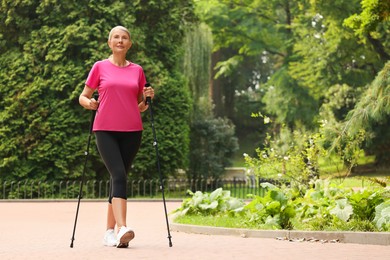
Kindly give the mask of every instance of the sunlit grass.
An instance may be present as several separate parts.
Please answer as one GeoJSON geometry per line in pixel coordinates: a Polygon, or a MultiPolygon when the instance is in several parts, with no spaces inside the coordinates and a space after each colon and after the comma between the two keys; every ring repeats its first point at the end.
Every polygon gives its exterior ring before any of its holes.
{"type": "Polygon", "coordinates": [[[207,226],[218,227],[238,228],[242,227],[242,221],[238,217],[232,218],[228,216],[218,216],[218,217],[210,215],[208,216],[192,215],[190,216],[186,215],[176,218],[175,221],[176,223],[207,226]]]}
{"type": "Polygon", "coordinates": [[[331,184],[332,183],[334,183],[337,185],[341,185],[346,188],[359,188],[374,187],[378,186],[377,187],[381,186],[379,184],[369,180],[369,178],[365,177],[350,177],[346,178],[334,178],[330,179],[331,184]]]}
{"type": "Polygon", "coordinates": [[[239,216],[215,216],[211,215],[207,216],[195,215],[191,215],[189,216],[186,215],[175,218],[175,223],[192,225],[201,226],[220,227],[229,228],[236,228],[259,229],[268,229],[264,225],[260,226],[256,225],[252,223],[248,223],[245,219],[239,216]]]}

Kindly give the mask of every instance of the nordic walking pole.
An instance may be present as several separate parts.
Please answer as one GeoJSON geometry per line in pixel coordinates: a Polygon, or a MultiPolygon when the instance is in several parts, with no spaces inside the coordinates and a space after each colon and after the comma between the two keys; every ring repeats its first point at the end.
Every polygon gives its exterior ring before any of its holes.
{"type": "MultiPolygon", "coordinates": [[[[166,222],[168,234],[169,243],[169,247],[172,247],[172,244],[170,230],[168,218],[166,203],[165,198],[164,190],[163,177],[161,172],[159,159],[158,144],[155,130],[152,106],[151,97],[146,97],[146,104],[149,105],[150,115],[150,120],[153,133],[154,142],[153,144],[155,148],[156,153],[157,169],[159,174],[160,180],[160,187],[162,194],[166,222]]],[[[144,87],[150,87],[150,83],[146,83],[144,87]]]]}
{"type": "MultiPolygon", "coordinates": [[[[92,134],[93,125],[96,113],[96,110],[92,110],[90,124],[89,133],[86,151],[85,152],[85,158],[84,167],[81,180],[78,198],[78,202],[77,207],[75,219],[73,231],[70,247],[73,248],[73,244],[75,239],[75,234],[77,221],[78,217],[80,202],[82,195],[83,183],[84,181],[86,168],[88,159],[90,143],[92,134]]],[[[94,94],[94,98],[97,102],[99,96],[97,95],[99,94],[94,94]]]]}

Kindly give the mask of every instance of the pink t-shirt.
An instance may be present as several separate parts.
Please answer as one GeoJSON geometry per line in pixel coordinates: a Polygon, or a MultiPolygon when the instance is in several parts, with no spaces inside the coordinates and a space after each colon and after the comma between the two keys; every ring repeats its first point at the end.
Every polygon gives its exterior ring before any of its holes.
{"type": "Polygon", "coordinates": [[[132,63],[124,67],[119,67],[113,64],[107,59],[94,63],[85,84],[92,89],[97,89],[99,94],[99,107],[96,114],[93,127],[93,131],[105,130],[106,131],[121,131],[125,132],[134,131],[139,131],[143,130],[142,121],[138,105],[137,97],[143,90],[146,80],[142,67],[136,64],[132,63]]]}

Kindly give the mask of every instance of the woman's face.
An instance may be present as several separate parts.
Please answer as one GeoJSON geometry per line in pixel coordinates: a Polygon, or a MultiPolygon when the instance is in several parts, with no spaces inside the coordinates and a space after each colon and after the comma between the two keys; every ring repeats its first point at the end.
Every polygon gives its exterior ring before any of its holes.
{"type": "Polygon", "coordinates": [[[126,53],[130,48],[132,45],[132,43],[129,35],[127,32],[120,29],[114,29],[112,32],[111,38],[109,39],[108,44],[113,53],[118,53],[122,52],[126,53]]]}

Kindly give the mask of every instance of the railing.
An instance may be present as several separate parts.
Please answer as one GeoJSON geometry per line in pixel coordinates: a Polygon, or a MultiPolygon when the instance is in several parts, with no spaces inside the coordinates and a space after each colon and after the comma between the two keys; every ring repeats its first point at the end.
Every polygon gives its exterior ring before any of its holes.
{"type": "MultiPolygon", "coordinates": [[[[47,181],[43,182],[39,181],[5,181],[0,183],[0,199],[77,199],[78,197],[81,181],[47,181]]],[[[235,178],[231,179],[223,179],[219,180],[205,179],[190,180],[186,179],[167,179],[163,180],[164,184],[165,198],[183,198],[188,197],[188,190],[194,191],[210,192],[221,187],[225,190],[230,190],[231,196],[239,198],[247,198],[247,194],[254,194],[261,195],[263,191],[253,179],[242,179],[235,178]]],[[[127,182],[128,198],[161,198],[161,187],[159,179],[153,179],[149,180],[133,180],[127,182]]],[[[109,191],[109,181],[102,181],[88,180],[83,183],[83,187],[82,198],[91,199],[103,199],[108,197],[109,191]]]]}

